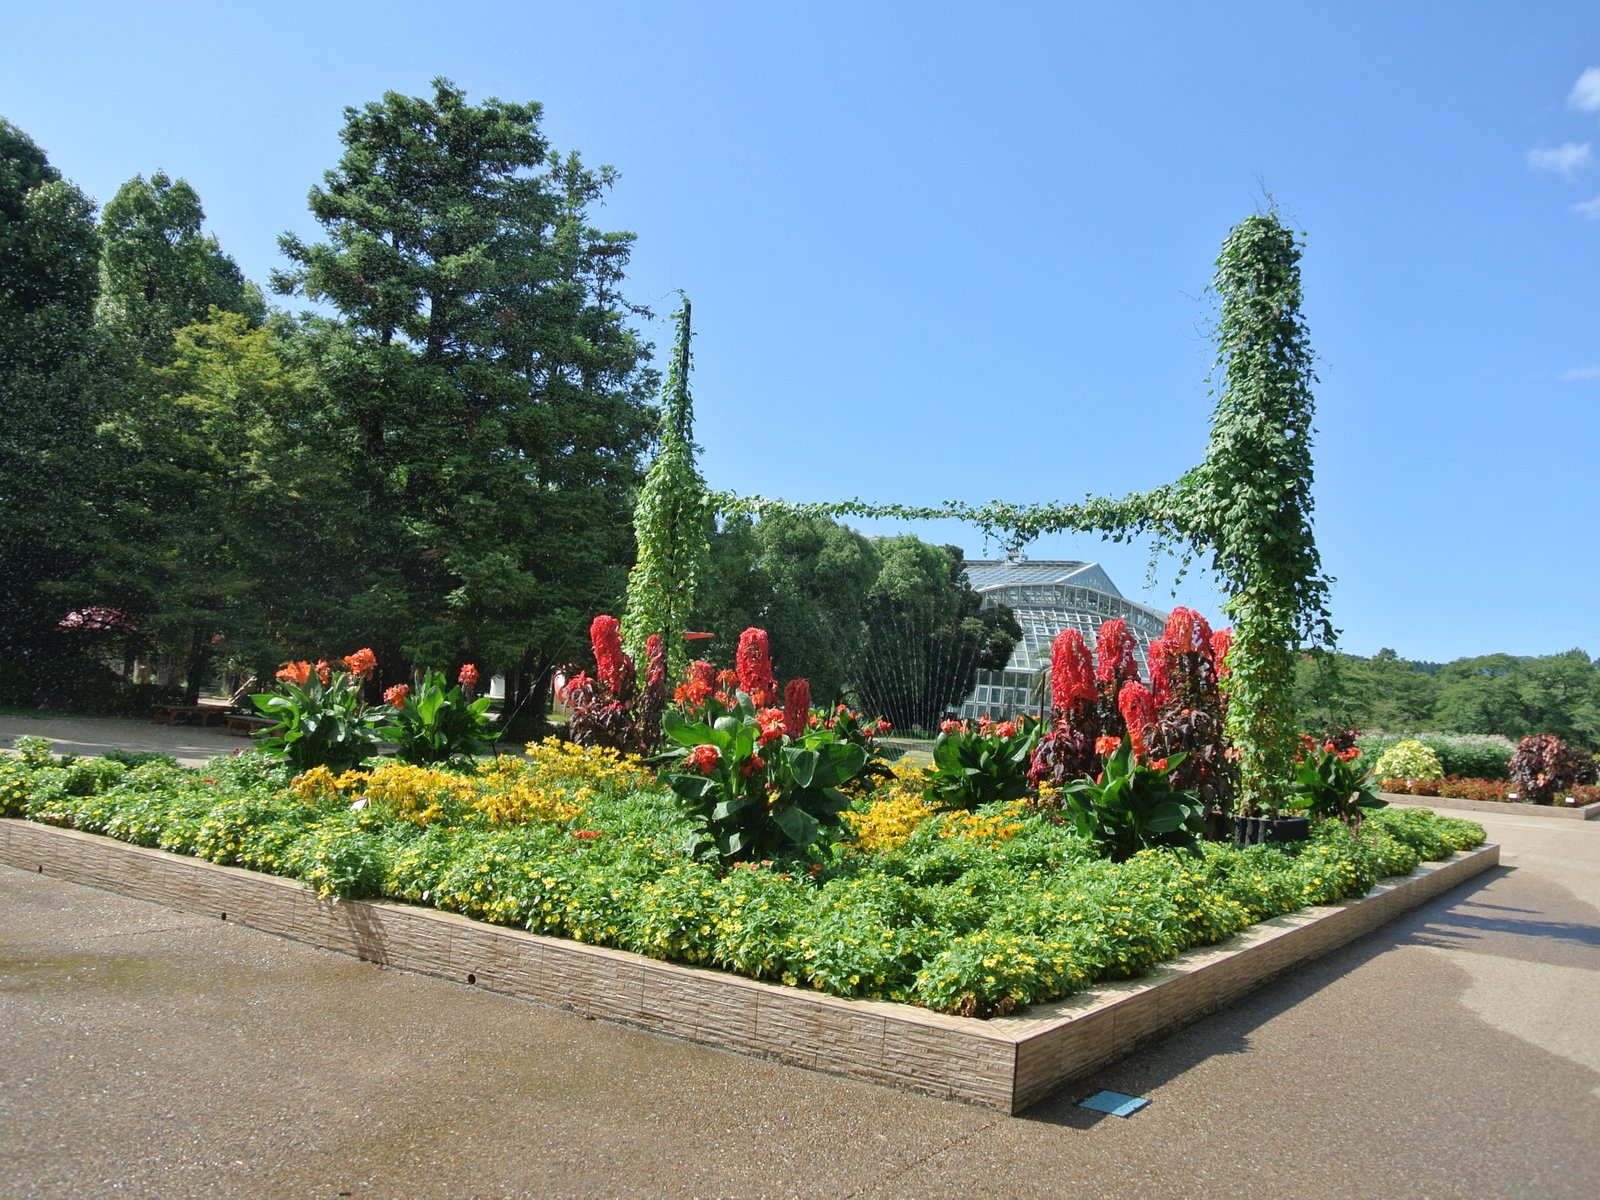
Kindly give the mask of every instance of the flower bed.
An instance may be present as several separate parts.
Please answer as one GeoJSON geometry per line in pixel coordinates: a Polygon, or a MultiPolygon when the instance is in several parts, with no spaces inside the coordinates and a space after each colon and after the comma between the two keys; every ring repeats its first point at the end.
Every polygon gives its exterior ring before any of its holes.
{"type": "Polygon", "coordinates": [[[843,996],[899,1001],[964,1016],[992,1016],[1067,996],[1101,981],[1132,977],[1191,948],[1209,945],[1266,918],[1363,894],[1378,880],[1482,843],[1482,827],[1416,810],[1379,811],[1354,831],[1325,821],[1301,849],[1204,844],[1195,854],[1149,849],[1118,863],[1098,857],[1091,841],[1008,800],[966,812],[907,814],[912,783],[856,798],[846,823],[857,830],[825,855],[723,865],[692,856],[702,833],[673,795],[636,764],[614,753],[546,744],[460,772],[391,765],[369,772],[289,774],[252,754],[192,772],[158,762],[131,767],[98,759],[65,765],[7,759],[0,769],[0,812],[304,881],[323,896],[392,898],[532,931],[843,996]]]}

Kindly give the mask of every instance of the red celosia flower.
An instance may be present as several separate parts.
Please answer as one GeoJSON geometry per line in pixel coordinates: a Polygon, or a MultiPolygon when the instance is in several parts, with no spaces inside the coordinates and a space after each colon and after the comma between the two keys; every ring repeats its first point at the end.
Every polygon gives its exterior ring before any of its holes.
{"type": "Polygon", "coordinates": [[[756,627],[749,627],[740,635],[736,656],[736,670],[740,688],[747,693],[757,707],[770,703],[775,696],[776,687],[770,658],[769,641],[766,631],[756,627]]]}
{"type": "Polygon", "coordinates": [[[1136,760],[1144,757],[1146,732],[1155,720],[1154,703],[1150,693],[1141,682],[1131,681],[1124,685],[1118,696],[1118,707],[1125,721],[1132,744],[1133,755],[1136,760]]]}
{"type": "Polygon", "coordinates": [[[1051,666],[1052,701],[1057,713],[1064,717],[1079,711],[1086,705],[1093,705],[1096,695],[1094,665],[1083,637],[1075,630],[1062,630],[1053,643],[1051,666]]]}
{"type": "Polygon", "coordinates": [[[392,686],[384,691],[384,700],[386,704],[399,709],[405,702],[411,689],[408,684],[400,683],[392,686]]]}
{"type": "Polygon", "coordinates": [[[316,664],[314,669],[317,677],[322,685],[326,686],[330,683],[331,677],[331,670],[327,660],[319,660],[316,664]]]}
{"type": "Polygon", "coordinates": [[[766,764],[758,753],[752,753],[748,759],[741,765],[740,770],[741,775],[747,778],[751,777],[765,770],[766,764]]]}
{"type": "Polygon", "coordinates": [[[1003,739],[1008,739],[1016,735],[1017,729],[1016,724],[1012,721],[1009,720],[1001,722],[994,726],[993,731],[993,736],[1003,739]]]}
{"type": "Polygon", "coordinates": [[[359,679],[363,679],[376,668],[377,662],[373,651],[369,648],[362,648],[353,654],[344,657],[343,661],[349,673],[359,679]]]}
{"type": "Polygon", "coordinates": [[[1098,663],[1095,677],[1102,683],[1120,684],[1125,681],[1137,678],[1137,668],[1134,656],[1137,645],[1136,638],[1126,629],[1126,622],[1120,617],[1103,622],[1098,634],[1096,652],[1098,663]]]}
{"type": "Polygon", "coordinates": [[[1108,735],[1102,735],[1095,740],[1095,753],[1103,757],[1115,753],[1121,742],[1120,738],[1108,735]]]}
{"type": "Polygon", "coordinates": [[[785,731],[790,738],[797,741],[802,735],[807,727],[810,704],[809,681],[803,678],[797,678],[789,681],[784,690],[785,731]]]}
{"type": "Polygon", "coordinates": [[[633,662],[623,649],[619,622],[612,616],[600,614],[593,619],[590,630],[591,644],[597,667],[597,676],[602,685],[615,696],[625,698],[635,684],[636,670],[633,662]]]}
{"type": "Polygon", "coordinates": [[[1170,660],[1173,655],[1182,652],[1178,647],[1181,643],[1172,643],[1166,635],[1151,642],[1147,656],[1152,697],[1157,708],[1164,708],[1172,698],[1170,671],[1170,660]]]}
{"type": "Polygon", "coordinates": [[[783,709],[775,708],[762,708],[757,710],[756,717],[759,731],[758,742],[764,745],[782,737],[786,729],[787,719],[783,709]]]}
{"type": "Polygon", "coordinates": [[[716,767],[721,757],[720,751],[715,745],[707,744],[701,744],[694,747],[685,760],[686,764],[692,769],[708,776],[716,767]]]}
{"type": "Polygon", "coordinates": [[[279,680],[303,687],[308,681],[312,670],[310,663],[304,660],[286,663],[277,671],[276,676],[279,680]]]}
{"type": "Polygon", "coordinates": [[[479,680],[479,673],[475,664],[467,663],[461,667],[458,677],[458,682],[461,687],[470,690],[476,688],[479,680]]]}
{"type": "Polygon", "coordinates": [[[940,725],[940,730],[941,734],[952,736],[959,734],[963,731],[963,725],[960,721],[952,720],[943,720],[940,725]]]}
{"type": "Polygon", "coordinates": [[[1215,631],[1211,639],[1212,655],[1218,679],[1226,678],[1231,672],[1226,660],[1233,641],[1233,631],[1230,627],[1215,631]]]}

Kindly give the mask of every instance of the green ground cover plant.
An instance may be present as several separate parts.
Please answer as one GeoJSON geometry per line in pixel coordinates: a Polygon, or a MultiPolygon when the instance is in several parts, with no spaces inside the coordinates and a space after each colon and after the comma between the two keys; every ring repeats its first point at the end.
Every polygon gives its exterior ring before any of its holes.
{"type": "Polygon", "coordinates": [[[1362,894],[1378,879],[1483,842],[1481,826],[1419,810],[1382,809],[1354,831],[1338,821],[1321,822],[1296,849],[1201,843],[1190,850],[1148,849],[1111,862],[1070,825],[1011,801],[941,812],[923,800],[919,771],[902,767],[884,788],[856,799],[834,837],[783,857],[735,862],[694,855],[704,827],[643,765],[609,750],[545,742],[527,753],[444,770],[389,762],[336,774],[324,766],[293,777],[282,763],[251,753],[190,770],[163,763],[57,762],[45,754],[0,759],[0,804],[6,814],[298,879],[327,897],[396,899],[547,934],[847,996],[875,997],[984,1018],[1060,997],[1103,980],[1128,977],[1194,946],[1210,944],[1267,917],[1362,894]],[[879,809],[912,811],[891,837],[851,831],[888,828],[879,809]]]}

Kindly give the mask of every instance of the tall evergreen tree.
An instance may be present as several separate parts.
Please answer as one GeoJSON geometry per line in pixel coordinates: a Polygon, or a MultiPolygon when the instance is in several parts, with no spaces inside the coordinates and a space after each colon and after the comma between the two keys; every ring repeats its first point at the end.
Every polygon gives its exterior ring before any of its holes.
{"type": "Polygon", "coordinates": [[[641,451],[649,434],[647,350],[625,326],[635,312],[616,292],[632,235],[600,232],[587,224],[587,208],[602,197],[615,175],[553,153],[539,130],[540,106],[491,100],[473,106],[453,84],[440,78],[430,99],[395,94],[346,113],[343,156],[309,199],[327,240],[310,245],[289,234],[280,241],[291,267],[275,276],[277,288],[331,305],[338,318],[305,320],[326,407],[347,433],[334,447],[363,502],[352,518],[361,545],[360,578],[338,603],[391,670],[409,659],[438,664],[476,658],[512,674],[513,692],[543,685],[556,663],[579,655],[589,614],[620,601],[632,548],[628,519],[641,451]]]}

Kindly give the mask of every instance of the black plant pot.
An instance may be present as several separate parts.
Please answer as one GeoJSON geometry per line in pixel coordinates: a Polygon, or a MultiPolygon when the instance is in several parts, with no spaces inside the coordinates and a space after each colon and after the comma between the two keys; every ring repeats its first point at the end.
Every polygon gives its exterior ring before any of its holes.
{"type": "Polygon", "coordinates": [[[1309,836],[1310,820],[1303,817],[1281,817],[1277,818],[1240,816],[1234,819],[1234,843],[1240,846],[1264,844],[1277,844],[1304,841],[1309,836]]]}
{"type": "Polygon", "coordinates": [[[1309,837],[1310,821],[1306,817],[1281,817],[1263,822],[1268,827],[1263,840],[1272,843],[1285,843],[1305,841],[1309,837]]]}

